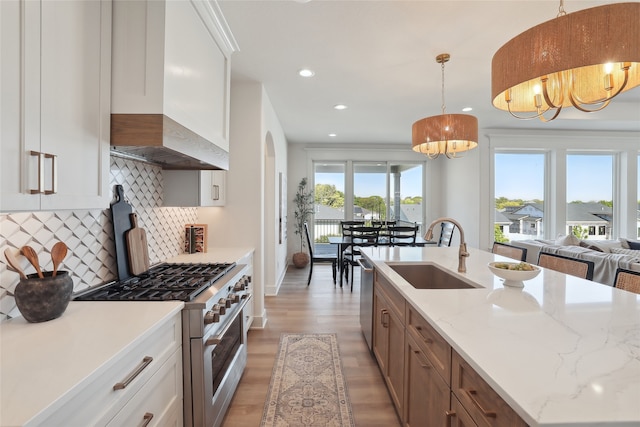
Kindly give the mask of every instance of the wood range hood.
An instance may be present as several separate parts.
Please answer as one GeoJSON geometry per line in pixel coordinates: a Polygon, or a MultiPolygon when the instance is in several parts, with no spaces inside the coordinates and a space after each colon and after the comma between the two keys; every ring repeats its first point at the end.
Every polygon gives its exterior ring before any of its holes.
{"type": "Polygon", "coordinates": [[[229,168],[229,157],[228,152],[165,115],[161,114],[111,114],[111,141],[112,151],[124,153],[159,165],[164,169],[226,170],[229,168]]]}

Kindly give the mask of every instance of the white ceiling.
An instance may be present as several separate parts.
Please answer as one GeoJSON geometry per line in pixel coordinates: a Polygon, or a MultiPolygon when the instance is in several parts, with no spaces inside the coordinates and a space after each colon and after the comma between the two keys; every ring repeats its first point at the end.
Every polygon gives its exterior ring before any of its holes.
{"type": "MultiPolygon", "coordinates": [[[[528,28],[557,17],[559,2],[555,0],[463,1],[405,1],[281,0],[217,0],[240,49],[232,57],[232,81],[258,81],[263,83],[283,127],[288,141],[294,143],[385,143],[410,145],[412,122],[441,112],[441,66],[435,60],[436,55],[447,51],[452,57],[445,67],[445,101],[447,113],[461,113],[462,107],[471,106],[481,129],[544,129],[640,131],[640,87],[622,94],[601,112],[587,114],[566,108],[554,122],[543,123],[538,120],[518,120],[492,106],[490,98],[491,61],[496,49],[528,28]],[[297,70],[308,67],[316,72],[313,78],[305,79],[297,75],[297,70]],[[346,104],[349,108],[339,112],[332,108],[337,104],[346,104]]],[[[616,1],[566,1],[564,8],[568,13],[616,1]]]]}

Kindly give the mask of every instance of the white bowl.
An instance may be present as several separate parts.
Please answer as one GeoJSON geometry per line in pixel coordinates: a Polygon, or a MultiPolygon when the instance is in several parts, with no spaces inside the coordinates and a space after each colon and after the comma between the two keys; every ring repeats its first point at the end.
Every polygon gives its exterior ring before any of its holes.
{"type": "Polygon", "coordinates": [[[489,269],[497,276],[504,279],[504,285],[514,287],[524,287],[523,281],[532,279],[538,275],[540,271],[540,268],[534,265],[523,263],[531,266],[534,270],[515,270],[495,267],[496,264],[514,266],[520,264],[519,262],[493,262],[488,264],[489,269]]]}

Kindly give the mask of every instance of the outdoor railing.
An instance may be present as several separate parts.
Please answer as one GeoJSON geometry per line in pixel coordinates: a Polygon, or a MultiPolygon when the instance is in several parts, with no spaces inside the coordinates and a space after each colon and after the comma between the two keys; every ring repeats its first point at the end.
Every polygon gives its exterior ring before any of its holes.
{"type": "MultiPolygon", "coordinates": [[[[328,236],[341,236],[340,222],[343,220],[337,219],[315,219],[314,224],[314,239],[315,243],[328,243],[328,236]]],[[[395,224],[400,225],[412,225],[415,223],[404,221],[399,221],[395,224]]],[[[418,235],[422,234],[421,233],[419,228],[418,235]]],[[[417,225],[421,227],[421,223],[417,225]]],[[[368,222],[365,220],[365,224],[368,222]]]]}

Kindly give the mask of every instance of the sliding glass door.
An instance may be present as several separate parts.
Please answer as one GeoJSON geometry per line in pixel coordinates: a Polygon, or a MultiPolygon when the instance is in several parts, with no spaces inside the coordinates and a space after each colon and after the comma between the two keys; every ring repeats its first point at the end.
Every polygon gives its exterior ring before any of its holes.
{"type": "Polygon", "coordinates": [[[395,220],[398,224],[409,224],[416,223],[422,227],[424,217],[423,196],[423,175],[424,163],[344,161],[346,162],[314,162],[314,189],[315,201],[313,233],[316,251],[328,250],[323,246],[328,245],[328,237],[341,235],[339,225],[341,220],[362,220],[366,222],[395,220]]]}

